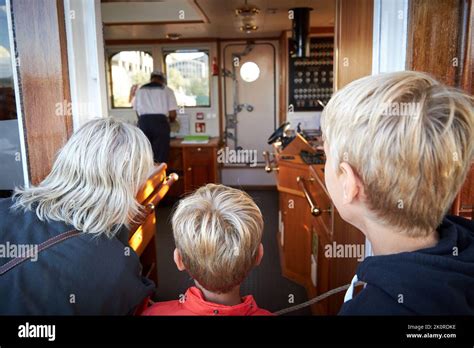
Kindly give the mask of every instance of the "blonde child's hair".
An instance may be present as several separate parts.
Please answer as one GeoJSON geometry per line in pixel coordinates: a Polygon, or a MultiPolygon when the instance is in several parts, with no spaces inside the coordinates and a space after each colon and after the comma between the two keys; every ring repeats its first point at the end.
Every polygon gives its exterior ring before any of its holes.
{"type": "Polygon", "coordinates": [[[249,195],[239,190],[222,185],[208,184],[180,201],[172,217],[172,225],[176,246],[189,273],[199,284],[209,291],[217,293],[225,293],[241,283],[255,264],[259,245],[261,241],[263,229],[263,220],[261,212],[249,195]]]}
{"type": "Polygon", "coordinates": [[[336,93],[323,111],[321,121],[322,131],[337,173],[341,162],[346,162],[355,170],[362,182],[367,199],[366,203],[376,219],[392,225],[414,237],[427,235],[437,227],[448,210],[465,179],[473,159],[474,141],[473,98],[456,89],[445,86],[425,73],[406,71],[366,77],[354,81],[336,93]]]}

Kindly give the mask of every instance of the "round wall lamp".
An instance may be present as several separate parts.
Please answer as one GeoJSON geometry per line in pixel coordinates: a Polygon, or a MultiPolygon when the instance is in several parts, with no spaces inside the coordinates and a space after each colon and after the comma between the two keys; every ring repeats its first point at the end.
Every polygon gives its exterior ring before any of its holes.
{"type": "Polygon", "coordinates": [[[241,67],[240,71],[240,75],[243,80],[247,82],[253,82],[259,78],[260,73],[260,69],[256,63],[252,62],[245,62],[241,67]]]}

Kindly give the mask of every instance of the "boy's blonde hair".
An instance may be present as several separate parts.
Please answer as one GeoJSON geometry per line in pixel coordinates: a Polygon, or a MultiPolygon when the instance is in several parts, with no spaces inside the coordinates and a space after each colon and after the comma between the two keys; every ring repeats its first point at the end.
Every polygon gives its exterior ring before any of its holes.
{"type": "Polygon", "coordinates": [[[226,293],[242,282],[256,261],[258,248],[261,241],[263,228],[263,219],[260,211],[249,195],[239,190],[220,185],[210,184],[200,188],[191,195],[181,200],[172,217],[172,225],[176,246],[189,273],[203,288],[216,293],[226,293]]]}
{"type": "Polygon", "coordinates": [[[445,86],[425,73],[405,71],[366,77],[353,82],[336,93],[323,111],[321,121],[322,131],[337,173],[341,162],[346,162],[354,169],[363,183],[369,209],[383,222],[397,227],[413,237],[424,236],[437,227],[448,210],[465,179],[473,158],[474,142],[473,98],[456,89],[445,86]]]}

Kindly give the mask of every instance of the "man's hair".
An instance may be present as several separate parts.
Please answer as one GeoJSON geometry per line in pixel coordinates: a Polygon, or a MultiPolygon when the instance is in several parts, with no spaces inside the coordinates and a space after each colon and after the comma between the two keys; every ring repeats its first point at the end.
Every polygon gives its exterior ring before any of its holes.
{"type": "Polygon", "coordinates": [[[239,190],[220,185],[208,184],[180,201],[172,217],[172,223],[175,242],[187,270],[196,281],[207,290],[217,293],[226,293],[242,282],[256,261],[258,248],[261,241],[263,229],[263,219],[260,211],[249,195],[239,190]]]}
{"type": "Polygon", "coordinates": [[[21,189],[16,188],[14,209],[33,210],[41,221],[61,221],[72,226],[79,231],[98,235],[103,234],[111,238],[123,226],[127,226],[143,212],[135,197],[139,189],[153,169],[153,157],[150,143],[141,130],[134,126],[109,118],[91,120],[85,124],[74,134],[60,151],[49,174],[39,185],[21,189]]]}
{"type": "Polygon", "coordinates": [[[363,183],[368,207],[380,221],[397,227],[411,236],[424,236],[437,227],[448,210],[465,179],[473,158],[474,142],[473,98],[456,89],[445,86],[425,73],[405,71],[366,77],[353,82],[336,93],[324,109],[321,119],[322,131],[337,173],[341,162],[346,162],[353,168],[363,183]]]}

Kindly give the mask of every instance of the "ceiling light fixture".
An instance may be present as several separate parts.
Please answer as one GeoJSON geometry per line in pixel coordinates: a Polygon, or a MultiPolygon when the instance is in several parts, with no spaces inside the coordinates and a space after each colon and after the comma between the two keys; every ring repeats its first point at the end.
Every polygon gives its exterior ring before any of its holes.
{"type": "Polygon", "coordinates": [[[240,30],[248,34],[249,34],[258,30],[258,26],[251,24],[245,24],[240,27],[240,30]]]}
{"type": "Polygon", "coordinates": [[[166,36],[167,39],[174,40],[179,40],[182,36],[181,34],[177,33],[168,33],[166,36]]]}
{"type": "Polygon", "coordinates": [[[252,17],[260,13],[260,9],[257,7],[252,5],[248,5],[247,0],[245,0],[245,4],[241,7],[235,9],[235,13],[237,16],[244,17],[252,17]]]}
{"type": "Polygon", "coordinates": [[[245,4],[241,7],[235,9],[235,14],[240,18],[242,22],[239,30],[248,34],[252,33],[258,30],[258,26],[254,23],[254,17],[260,13],[260,9],[252,5],[248,5],[247,0],[245,0],[245,4]]]}

